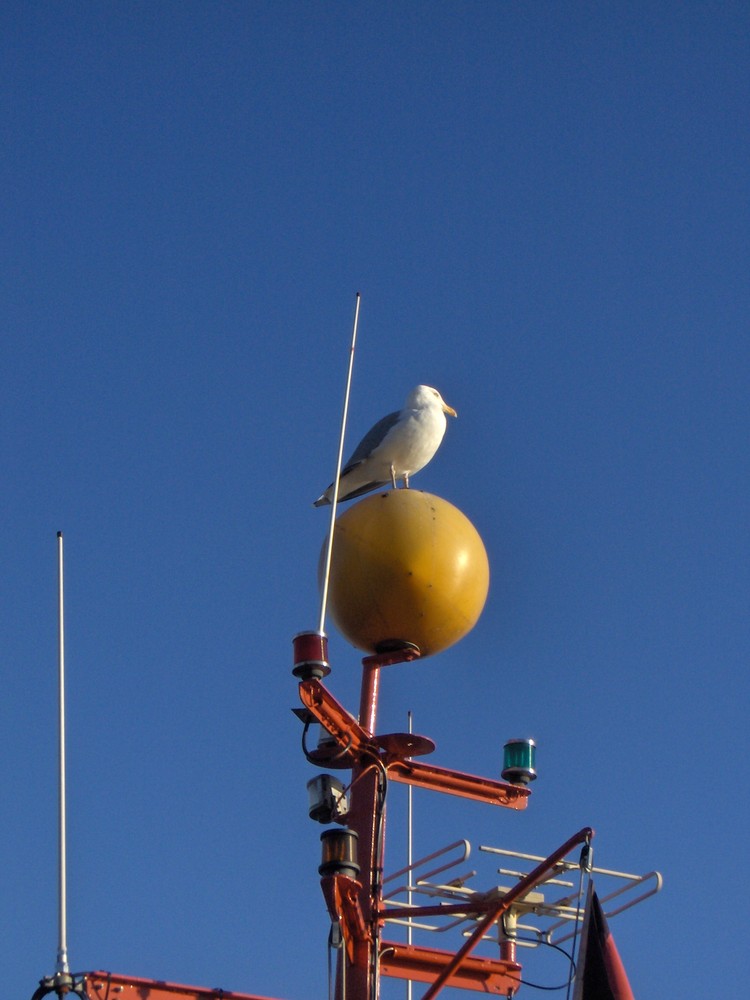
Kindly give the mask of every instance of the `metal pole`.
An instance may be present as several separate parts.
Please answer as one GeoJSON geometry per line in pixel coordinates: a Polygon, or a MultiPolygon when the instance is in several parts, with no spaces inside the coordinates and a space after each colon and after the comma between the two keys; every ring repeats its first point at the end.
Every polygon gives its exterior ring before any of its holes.
{"type": "MultiPolygon", "coordinates": [[[[407,787],[407,855],[408,877],[407,904],[411,907],[413,903],[412,881],[413,847],[413,787],[410,783],[407,787]]],[[[409,918],[406,931],[407,945],[410,946],[413,942],[413,931],[411,918],[409,918]]],[[[409,979],[406,984],[406,1000],[412,1000],[413,994],[413,982],[409,979]]],[[[413,734],[413,722],[411,709],[407,714],[409,735],[413,734]]]]}
{"type": "Polygon", "coordinates": [[[66,907],[67,894],[66,875],[66,790],[65,779],[66,775],[65,756],[65,675],[64,652],[64,589],[63,566],[63,532],[58,532],[58,673],[59,695],[59,835],[58,849],[59,873],[59,930],[57,960],[57,973],[67,975],[69,971],[67,949],[67,930],[66,907]]]}
{"type": "Polygon", "coordinates": [[[319,623],[319,633],[324,634],[332,556],[334,532],[339,490],[339,481],[343,457],[343,452],[353,369],[361,295],[356,292],[355,311],[350,348],[348,369],[344,399],[340,436],[335,476],[333,483],[333,494],[331,500],[331,515],[327,546],[321,598],[321,603],[319,623]]]}
{"type": "MultiPolygon", "coordinates": [[[[377,767],[363,754],[353,766],[348,826],[358,834],[358,861],[361,869],[360,878],[362,885],[359,898],[364,920],[368,927],[374,927],[382,891],[380,869],[384,844],[384,835],[380,778],[377,767]]],[[[348,965],[346,949],[341,952],[349,986],[349,993],[341,996],[338,1000],[377,1000],[379,993],[376,951],[379,943],[375,934],[358,951],[354,963],[348,965]]],[[[379,695],[379,666],[364,659],[361,688],[359,724],[370,736],[375,734],[379,695]]]]}

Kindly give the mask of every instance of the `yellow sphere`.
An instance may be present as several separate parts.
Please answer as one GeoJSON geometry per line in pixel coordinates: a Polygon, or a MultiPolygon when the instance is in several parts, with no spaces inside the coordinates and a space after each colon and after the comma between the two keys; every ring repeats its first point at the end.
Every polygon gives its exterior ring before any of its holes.
{"type": "MultiPolygon", "coordinates": [[[[366,497],[340,515],[336,522],[329,590],[329,609],[337,628],[355,647],[374,653],[406,642],[416,645],[423,656],[445,650],[466,635],[476,623],[485,604],[489,585],[489,566],[486,551],[478,532],[461,511],[440,497],[412,489],[396,489],[366,497]]],[[[326,545],[321,553],[321,570],[325,559],[326,545]]]]}

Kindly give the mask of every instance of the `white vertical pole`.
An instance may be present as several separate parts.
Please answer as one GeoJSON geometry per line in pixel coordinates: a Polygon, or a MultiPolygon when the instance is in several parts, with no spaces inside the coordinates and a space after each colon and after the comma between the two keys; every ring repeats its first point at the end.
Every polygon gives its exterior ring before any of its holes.
{"type": "Polygon", "coordinates": [[[59,693],[59,840],[58,844],[59,856],[59,931],[57,961],[57,974],[68,974],[66,903],[66,820],[65,753],[65,686],[64,663],[64,593],[63,570],[63,532],[58,532],[58,671],[59,693]]]}
{"type": "Polygon", "coordinates": [[[334,532],[339,490],[339,479],[341,472],[346,427],[356,344],[361,295],[357,291],[355,301],[355,312],[349,354],[349,358],[340,433],[335,476],[333,482],[333,494],[331,500],[331,513],[323,579],[319,625],[319,633],[324,634],[332,556],[334,532]]]}
{"type": "MultiPolygon", "coordinates": [[[[412,875],[411,866],[413,862],[413,787],[410,782],[407,786],[407,853],[408,881],[407,902],[408,906],[412,907],[413,894],[411,889],[412,875]]],[[[408,919],[407,926],[407,945],[411,945],[413,937],[411,918],[408,919]]],[[[413,992],[413,984],[411,980],[407,980],[406,987],[406,1000],[412,1000],[413,992]]],[[[408,710],[408,731],[411,736],[413,730],[412,711],[408,710]]]]}

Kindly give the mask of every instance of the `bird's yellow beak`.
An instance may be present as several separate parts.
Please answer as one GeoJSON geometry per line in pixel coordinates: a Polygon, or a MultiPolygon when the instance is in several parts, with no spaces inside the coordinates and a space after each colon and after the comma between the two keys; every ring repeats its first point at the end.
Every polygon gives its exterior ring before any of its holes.
{"type": "Polygon", "coordinates": [[[443,401],[442,408],[445,413],[457,418],[457,413],[454,409],[444,402],[443,401]]]}

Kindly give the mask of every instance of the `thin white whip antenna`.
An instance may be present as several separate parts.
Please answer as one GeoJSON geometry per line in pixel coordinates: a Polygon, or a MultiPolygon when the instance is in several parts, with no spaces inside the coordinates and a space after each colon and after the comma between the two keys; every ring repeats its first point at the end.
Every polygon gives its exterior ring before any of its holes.
{"type": "MultiPolygon", "coordinates": [[[[413,902],[412,881],[413,874],[412,870],[413,858],[413,786],[410,782],[407,786],[407,864],[409,873],[408,877],[407,904],[410,908],[413,902]]],[[[407,945],[411,945],[413,940],[412,918],[407,921],[406,933],[407,937],[407,945]]],[[[412,1000],[413,992],[413,980],[407,980],[406,985],[406,1000],[412,1000]]],[[[408,728],[408,734],[413,734],[413,719],[411,709],[407,712],[408,728]]]]}
{"type": "Polygon", "coordinates": [[[67,893],[66,878],[66,821],[65,752],[65,685],[64,662],[64,593],[63,570],[63,533],[58,531],[58,655],[59,705],[59,931],[57,961],[57,973],[67,975],[69,971],[67,949],[67,931],[66,908],[67,893]]]}
{"type": "Polygon", "coordinates": [[[339,480],[343,458],[343,452],[352,377],[361,295],[357,291],[355,302],[355,310],[349,357],[348,372],[347,376],[335,477],[333,481],[333,494],[331,502],[331,517],[327,545],[325,566],[323,580],[319,626],[319,632],[324,633],[329,586],[329,580],[332,558],[334,530],[337,508],[339,488],[339,480]]]}

